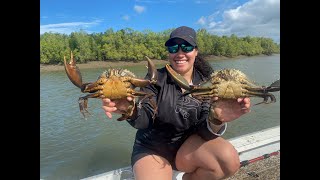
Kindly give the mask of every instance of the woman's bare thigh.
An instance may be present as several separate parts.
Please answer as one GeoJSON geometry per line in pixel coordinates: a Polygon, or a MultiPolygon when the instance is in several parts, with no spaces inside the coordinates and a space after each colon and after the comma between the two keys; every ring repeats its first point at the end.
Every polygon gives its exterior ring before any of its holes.
{"type": "Polygon", "coordinates": [[[176,165],[178,170],[186,172],[192,172],[199,168],[203,168],[209,170],[214,170],[221,167],[222,164],[224,166],[230,163],[237,163],[239,160],[238,154],[236,150],[232,144],[220,137],[218,137],[212,140],[208,141],[203,140],[200,136],[194,134],[187,139],[180,148],[177,153],[176,158],[176,165]]]}
{"type": "Polygon", "coordinates": [[[156,155],[147,155],[135,162],[134,167],[133,165],[133,170],[135,177],[136,180],[151,180],[149,179],[156,180],[171,180],[172,178],[172,168],[169,162],[164,158],[160,156],[156,155]]]}

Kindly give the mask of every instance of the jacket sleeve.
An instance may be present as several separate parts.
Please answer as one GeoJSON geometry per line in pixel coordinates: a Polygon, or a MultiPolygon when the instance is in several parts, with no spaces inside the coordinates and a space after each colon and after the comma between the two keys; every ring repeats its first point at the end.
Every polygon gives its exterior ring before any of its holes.
{"type": "MultiPolygon", "coordinates": [[[[137,129],[143,129],[148,128],[152,126],[154,121],[156,110],[153,106],[152,101],[155,106],[157,106],[157,99],[158,93],[157,84],[152,86],[152,84],[145,87],[141,87],[140,90],[141,91],[149,94],[150,92],[152,95],[152,97],[143,99],[145,97],[143,96],[138,98],[137,102],[136,103],[136,112],[135,116],[134,116],[129,119],[127,119],[127,122],[133,127],[137,129]]],[[[147,74],[146,79],[148,78],[149,80],[149,74],[147,74]]]]}

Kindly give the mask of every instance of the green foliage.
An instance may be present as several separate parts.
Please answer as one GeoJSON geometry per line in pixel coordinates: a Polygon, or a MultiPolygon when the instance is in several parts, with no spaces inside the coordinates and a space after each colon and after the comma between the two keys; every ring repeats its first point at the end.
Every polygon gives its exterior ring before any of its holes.
{"type": "MultiPolygon", "coordinates": [[[[160,32],[153,32],[150,30],[145,30],[141,32],[128,28],[115,31],[111,28],[102,33],[95,33],[89,34],[82,30],[78,32],[73,32],[69,35],[54,33],[45,33],[40,36],[40,64],[62,64],[64,55],[69,59],[70,51],[73,51],[74,57],[78,63],[85,63],[89,61],[95,61],[99,60],[108,61],[143,61],[145,56],[147,56],[152,59],[167,59],[168,53],[164,44],[168,38],[173,28],[160,32]]],[[[280,44],[275,44],[271,38],[253,37],[248,36],[240,38],[233,34],[230,37],[226,36],[219,36],[210,34],[206,29],[200,29],[197,31],[198,49],[202,55],[211,55],[233,57],[241,55],[252,56],[262,54],[270,55],[274,53],[280,53],[280,44]]]]}
{"type": "Polygon", "coordinates": [[[63,57],[66,53],[70,54],[70,49],[68,44],[69,38],[68,36],[62,34],[54,33],[44,33],[44,34],[40,36],[40,63],[45,64],[59,64],[63,62],[63,57]]]}
{"type": "Polygon", "coordinates": [[[94,49],[93,45],[96,46],[96,44],[92,36],[83,31],[79,31],[81,32],[75,32],[71,33],[70,37],[69,42],[70,49],[74,52],[74,55],[79,63],[84,63],[90,60],[96,60],[96,55],[93,51],[94,49]]]}

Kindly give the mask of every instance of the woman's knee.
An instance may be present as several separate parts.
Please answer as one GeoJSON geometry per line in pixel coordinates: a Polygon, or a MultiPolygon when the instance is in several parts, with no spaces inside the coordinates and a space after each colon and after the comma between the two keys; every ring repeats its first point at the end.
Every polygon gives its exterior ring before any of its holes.
{"type": "Polygon", "coordinates": [[[223,153],[217,155],[216,158],[216,162],[218,163],[211,164],[208,176],[212,178],[213,179],[221,179],[227,178],[233,175],[238,171],[240,167],[240,163],[239,156],[236,150],[235,150],[233,146],[232,147],[228,146],[225,146],[222,148],[223,152],[223,153]]]}
{"type": "Polygon", "coordinates": [[[199,166],[196,162],[197,160],[196,155],[199,150],[199,147],[205,142],[200,137],[196,135],[192,135],[187,139],[179,149],[177,152],[175,160],[175,163],[178,170],[186,172],[191,172],[198,168],[199,166]]]}
{"type": "Polygon", "coordinates": [[[211,157],[206,157],[209,159],[213,158],[212,159],[207,161],[208,169],[211,169],[211,173],[216,173],[217,177],[221,176],[225,178],[229,177],[233,175],[239,170],[240,166],[240,161],[239,156],[237,151],[232,144],[228,141],[221,138],[218,138],[206,144],[211,147],[210,148],[206,148],[208,151],[211,157]]]}
{"type": "Polygon", "coordinates": [[[240,161],[238,153],[236,149],[230,144],[230,146],[229,146],[224,149],[224,154],[219,157],[218,157],[221,170],[222,170],[225,177],[228,177],[233,175],[239,170],[240,166],[240,161]]]}
{"type": "MultiPolygon", "coordinates": [[[[234,174],[238,171],[240,167],[240,163],[239,156],[237,151],[231,143],[226,140],[222,138],[217,138],[213,140],[209,141],[204,141],[201,137],[197,136],[190,136],[187,140],[180,148],[177,153],[176,158],[176,165],[178,169],[189,173],[194,172],[198,169],[204,169],[208,173],[208,177],[228,177],[234,174]]],[[[199,171],[198,173],[203,174],[199,171]]]]}

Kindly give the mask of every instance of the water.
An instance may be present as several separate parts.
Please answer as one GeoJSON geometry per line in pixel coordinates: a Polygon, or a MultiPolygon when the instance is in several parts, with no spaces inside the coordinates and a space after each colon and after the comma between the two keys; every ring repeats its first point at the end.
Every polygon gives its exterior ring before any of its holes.
{"type": "MultiPolygon", "coordinates": [[[[101,108],[101,100],[97,99],[89,99],[88,105],[91,116],[85,121],[79,111],[78,102],[78,97],[85,95],[69,81],[64,71],[58,72],[45,72],[40,74],[40,165],[40,178],[45,179],[80,179],[122,167],[129,166],[132,147],[136,130],[124,121],[119,122],[115,120],[120,116],[115,114],[112,120],[108,119],[101,108]]],[[[268,85],[280,78],[280,55],[275,55],[271,56],[264,56],[254,57],[232,60],[227,60],[211,61],[212,66],[216,69],[229,68],[235,68],[241,70],[257,83],[261,85],[268,85]]],[[[251,112],[228,124],[228,128],[224,136],[226,139],[260,130],[276,126],[280,124],[280,92],[275,93],[277,100],[276,104],[262,105],[252,107],[251,112]]],[[[100,69],[85,69],[81,71],[85,83],[94,81],[105,68],[100,69]]],[[[138,67],[126,67],[139,77],[143,78],[147,71],[143,65],[138,67]]],[[[251,98],[253,104],[263,100],[260,98],[251,98]]]]}

